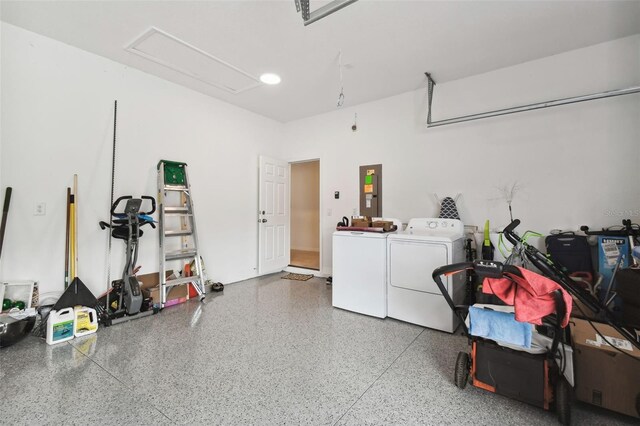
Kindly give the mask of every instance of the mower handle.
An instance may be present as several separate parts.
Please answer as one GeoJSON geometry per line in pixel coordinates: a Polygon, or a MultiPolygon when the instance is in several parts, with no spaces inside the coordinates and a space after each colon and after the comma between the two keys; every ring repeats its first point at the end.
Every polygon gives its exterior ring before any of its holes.
{"type": "Polygon", "coordinates": [[[513,244],[514,246],[517,245],[522,242],[521,238],[516,234],[515,235],[514,229],[518,226],[519,226],[521,222],[519,219],[515,219],[508,225],[504,229],[502,233],[503,233],[509,242],[513,244]]]}
{"type": "Polygon", "coordinates": [[[464,262],[462,263],[458,263],[446,265],[437,268],[433,271],[432,275],[434,280],[438,277],[442,275],[455,273],[460,272],[464,270],[473,268],[473,262],[464,262]]]}
{"type": "Polygon", "coordinates": [[[496,261],[477,260],[472,262],[464,262],[441,266],[435,269],[432,274],[433,279],[437,282],[436,278],[444,275],[457,273],[469,269],[473,269],[479,276],[484,277],[500,278],[506,273],[522,277],[522,273],[516,266],[504,264],[496,261]]]}
{"type": "Polygon", "coordinates": [[[503,233],[508,233],[513,231],[516,227],[520,225],[521,221],[519,219],[515,219],[503,230],[503,233]]]}
{"type": "Polygon", "coordinates": [[[505,273],[522,277],[521,271],[516,267],[512,265],[505,265],[500,262],[481,260],[477,260],[473,262],[465,262],[445,265],[435,269],[432,274],[432,278],[440,290],[446,302],[460,321],[466,333],[468,333],[463,313],[464,307],[455,305],[442,280],[441,275],[458,273],[470,269],[474,270],[480,277],[502,278],[505,273]]]}

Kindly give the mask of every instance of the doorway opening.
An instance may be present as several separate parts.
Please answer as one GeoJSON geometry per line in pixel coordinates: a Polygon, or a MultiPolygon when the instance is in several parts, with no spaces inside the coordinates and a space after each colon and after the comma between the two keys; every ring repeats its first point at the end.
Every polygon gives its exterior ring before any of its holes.
{"type": "Polygon", "coordinates": [[[315,160],[291,163],[290,174],[291,179],[290,186],[291,223],[290,232],[290,266],[320,271],[320,160],[315,160]]]}

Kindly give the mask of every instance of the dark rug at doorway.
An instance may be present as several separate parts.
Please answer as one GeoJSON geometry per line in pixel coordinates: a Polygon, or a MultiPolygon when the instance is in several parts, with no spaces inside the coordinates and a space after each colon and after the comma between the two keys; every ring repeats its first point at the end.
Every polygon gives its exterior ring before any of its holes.
{"type": "Polygon", "coordinates": [[[282,276],[281,279],[295,280],[300,281],[306,281],[314,277],[314,275],[312,274],[303,274],[289,273],[289,274],[282,276]]]}

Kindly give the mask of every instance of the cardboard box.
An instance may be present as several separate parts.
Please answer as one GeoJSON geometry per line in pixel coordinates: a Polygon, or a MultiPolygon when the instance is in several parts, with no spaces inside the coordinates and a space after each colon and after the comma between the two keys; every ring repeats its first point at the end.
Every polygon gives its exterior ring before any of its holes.
{"type": "Polygon", "coordinates": [[[364,217],[352,217],[350,226],[355,227],[371,227],[372,222],[371,218],[367,216],[362,216],[364,217]]]}
{"type": "Polygon", "coordinates": [[[394,223],[391,221],[373,221],[371,226],[374,227],[379,228],[383,228],[385,232],[389,232],[393,229],[394,223]]]}
{"type": "MultiPolygon", "coordinates": [[[[150,295],[154,304],[160,304],[159,273],[155,273],[137,275],[138,282],[141,282],[141,289],[150,291],[150,295]]],[[[182,285],[173,287],[169,289],[167,296],[165,307],[185,302],[188,298],[188,288],[186,283],[182,285]]],[[[169,277],[174,271],[166,271],[166,276],[169,277]]]]}
{"type": "Polygon", "coordinates": [[[571,318],[571,330],[574,347],[574,359],[576,383],[575,394],[577,399],[582,401],[628,415],[640,418],[640,351],[611,327],[605,324],[597,323],[592,323],[606,339],[617,347],[620,351],[610,346],[596,332],[586,320],[571,318]]]}

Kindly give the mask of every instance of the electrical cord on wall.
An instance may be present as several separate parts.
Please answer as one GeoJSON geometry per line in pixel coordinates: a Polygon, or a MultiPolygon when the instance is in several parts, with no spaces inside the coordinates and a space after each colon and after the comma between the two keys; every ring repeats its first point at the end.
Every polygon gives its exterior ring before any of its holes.
{"type": "Polygon", "coordinates": [[[340,87],[340,91],[337,102],[337,106],[338,108],[342,107],[344,103],[343,82],[342,60],[342,53],[340,49],[338,57],[339,67],[340,87]]]}

